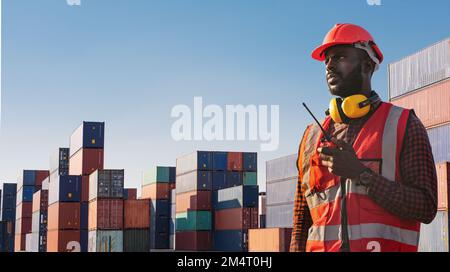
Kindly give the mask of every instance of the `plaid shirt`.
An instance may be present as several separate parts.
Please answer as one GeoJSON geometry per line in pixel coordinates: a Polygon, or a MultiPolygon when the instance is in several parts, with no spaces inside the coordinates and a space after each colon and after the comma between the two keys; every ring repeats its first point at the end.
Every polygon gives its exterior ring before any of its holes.
{"type": "MultiPolygon", "coordinates": [[[[399,217],[429,224],[435,217],[437,210],[437,181],[436,170],[431,148],[426,130],[422,123],[415,114],[410,114],[405,135],[404,142],[400,156],[400,164],[401,182],[393,182],[376,173],[372,173],[372,182],[368,189],[368,194],[371,199],[379,205],[391,213],[399,217]]],[[[293,230],[290,251],[293,252],[304,252],[306,248],[306,243],[308,236],[308,231],[312,224],[312,221],[309,209],[301,187],[301,181],[299,176],[295,197],[293,230]]],[[[330,126],[331,130],[331,135],[348,143],[353,143],[365,123],[373,112],[373,111],[365,117],[351,120],[349,124],[340,124],[334,123],[330,126]]],[[[377,103],[374,107],[376,109],[381,103],[377,103]]]]}

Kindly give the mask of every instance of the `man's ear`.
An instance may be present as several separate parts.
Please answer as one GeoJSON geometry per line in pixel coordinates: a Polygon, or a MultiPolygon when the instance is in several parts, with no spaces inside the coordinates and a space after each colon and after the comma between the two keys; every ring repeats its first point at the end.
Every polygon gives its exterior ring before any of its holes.
{"type": "Polygon", "coordinates": [[[363,63],[362,61],[362,65],[363,73],[365,74],[369,74],[371,77],[375,71],[375,65],[376,65],[372,60],[368,58],[364,58],[363,63]]]}

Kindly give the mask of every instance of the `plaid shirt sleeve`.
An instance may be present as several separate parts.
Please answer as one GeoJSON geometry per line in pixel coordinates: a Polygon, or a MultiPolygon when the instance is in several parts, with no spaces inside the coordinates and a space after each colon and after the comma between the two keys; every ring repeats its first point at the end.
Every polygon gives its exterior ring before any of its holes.
{"type": "Polygon", "coordinates": [[[436,170],[431,148],[426,130],[420,120],[412,112],[409,118],[403,146],[400,157],[400,164],[401,182],[393,182],[377,174],[372,174],[372,181],[368,189],[369,196],[379,205],[393,214],[406,219],[415,220],[426,224],[431,223],[437,212],[437,181],[436,170]]]}

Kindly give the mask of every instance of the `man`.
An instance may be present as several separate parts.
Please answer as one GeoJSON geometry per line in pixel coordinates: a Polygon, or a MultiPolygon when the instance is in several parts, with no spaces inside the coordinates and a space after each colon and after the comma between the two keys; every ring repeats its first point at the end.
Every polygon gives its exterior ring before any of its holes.
{"type": "Polygon", "coordinates": [[[322,45],[313,52],[312,58],[325,62],[327,84],[332,95],[339,97],[330,103],[329,115],[322,124],[332,142],[326,140],[326,136],[317,124],[309,125],[304,134],[300,145],[298,161],[299,176],[294,209],[294,224],[290,251],[348,252],[353,251],[385,252],[390,251],[417,252],[421,222],[429,224],[435,217],[437,210],[437,182],[435,166],[426,130],[413,111],[403,109],[381,101],[371,87],[371,77],[383,60],[383,55],[370,34],[363,28],[350,24],[337,24],[327,35],[322,45]]]}

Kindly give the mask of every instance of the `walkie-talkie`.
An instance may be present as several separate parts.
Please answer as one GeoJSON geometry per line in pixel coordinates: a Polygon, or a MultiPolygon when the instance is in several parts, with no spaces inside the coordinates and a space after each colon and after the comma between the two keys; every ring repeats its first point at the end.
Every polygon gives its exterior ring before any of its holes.
{"type": "Polygon", "coordinates": [[[330,143],[332,143],[331,137],[329,135],[325,130],[323,127],[314,115],[310,110],[305,103],[302,103],[302,104],[309,113],[313,118],[317,124],[320,128],[324,135],[326,141],[330,143]]]}

